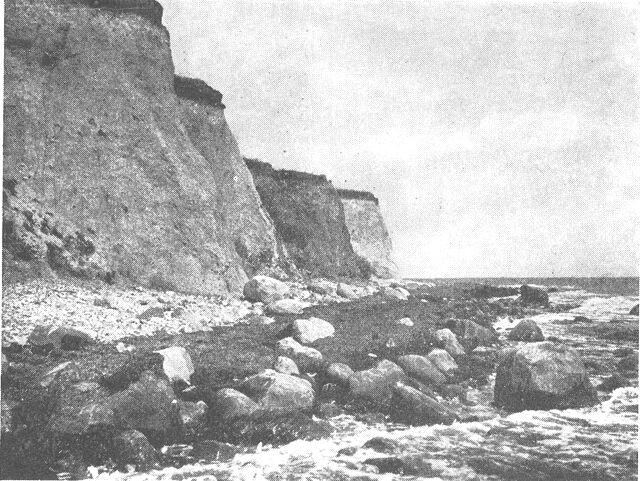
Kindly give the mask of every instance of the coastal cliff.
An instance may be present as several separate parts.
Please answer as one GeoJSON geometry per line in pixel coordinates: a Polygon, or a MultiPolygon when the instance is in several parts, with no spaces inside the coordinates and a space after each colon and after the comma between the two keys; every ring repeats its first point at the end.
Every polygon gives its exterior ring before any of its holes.
{"type": "Polygon", "coordinates": [[[270,262],[275,253],[275,237],[268,217],[262,212],[253,185],[226,124],[219,98],[208,104],[201,94],[209,90],[192,82],[176,80],[180,100],[176,94],[168,31],[160,25],[161,7],[155,2],[10,1],[5,2],[5,31],[3,260],[5,280],[58,273],[125,280],[152,287],[208,294],[241,290],[253,263],[270,262]]]}
{"type": "Polygon", "coordinates": [[[339,189],[337,192],[343,204],[345,219],[354,251],[370,263],[376,276],[383,278],[391,278],[398,275],[397,267],[392,259],[392,243],[379,207],[379,201],[372,193],[359,191],[339,189]]]}
{"type": "Polygon", "coordinates": [[[334,187],[325,176],[287,170],[276,170],[270,164],[252,159],[244,159],[252,175],[263,205],[273,220],[280,241],[295,265],[313,276],[323,276],[366,277],[370,274],[368,264],[354,252],[346,225],[343,206],[334,187]]]}

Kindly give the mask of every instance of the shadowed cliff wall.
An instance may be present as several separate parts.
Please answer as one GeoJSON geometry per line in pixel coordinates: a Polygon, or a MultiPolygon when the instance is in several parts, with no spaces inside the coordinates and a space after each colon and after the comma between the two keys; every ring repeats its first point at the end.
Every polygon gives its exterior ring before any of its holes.
{"type": "Polygon", "coordinates": [[[325,176],[285,170],[274,170],[270,164],[251,159],[245,159],[264,207],[273,221],[279,238],[295,265],[314,276],[331,276],[362,277],[368,275],[368,266],[354,253],[345,223],[343,207],[335,189],[325,176]]]}
{"type": "Polygon", "coordinates": [[[5,279],[56,272],[97,276],[109,280],[124,278],[144,285],[200,293],[214,293],[239,290],[247,277],[242,267],[250,256],[275,253],[275,243],[268,217],[261,213],[253,187],[224,119],[221,106],[200,106],[197,99],[179,101],[174,90],[174,71],[167,32],[155,16],[141,15],[148,9],[107,11],[119,2],[98,2],[93,9],[81,2],[7,0],[5,6],[4,166],[3,257],[5,279]]]}
{"type": "Polygon", "coordinates": [[[345,215],[345,220],[350,236],[354,251],[370,263],[376,276],[383,278],[391,278],[398,275],[397,267],[392,259],[392,244],[379,207],[378,199],[372,193],[359,191],[339,189],[337,192],[342,202],[345,215]]]}

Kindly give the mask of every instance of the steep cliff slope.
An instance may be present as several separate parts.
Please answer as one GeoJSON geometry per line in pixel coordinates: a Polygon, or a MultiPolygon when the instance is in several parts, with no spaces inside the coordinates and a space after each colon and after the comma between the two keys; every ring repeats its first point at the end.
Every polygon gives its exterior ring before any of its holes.
{"type": "Polygon", "coordinates": [[[200,106],[198,100],[178,100],[174,90],[174,72],[167,31],[159,24],[160,5],[150,0],[105,0],[94,2],[51,0],[6,0],[5,5],[5,40],[3,257],[5,280],[21,273],[40,275],[51,270],[100,276],[108,280],[123,278],[145,285],[199,293],[213,293],[239,289],[246,278],[242,265],[271,257],[275,247],[269,219],[261,213],[248,173],[244,171],[219,105],[200,106]]]}
{"type": "Polygon", "coordinates": [[[297,267],[315,276],[332,276],[363,277],[368,275],[368,265],[354,253],[345,223],[343,207],[335,189],[325,176],[285,170],[274,170],[270,164],[250,159],[245,159],[264,207],[273,221],[278,235],[286,250],[297,267]]]}
{"type": "Polygon", "coordinates": [[[263,209],[251,175],[240,153],[237,143],[226,122],[223,111],[224,106],[221,102],[222,95],[201,80],[192,79],[176,76],[174,84],[181,108],[181,120],[193,145],[206,160],[214,176],[201,181],[215,183],[216,190],[221,194],[218,207],[226,222],[226,230],[232,239],[235,250],[242,257],[244,270],[251,276],[262,267],[275,263],[277,259],[275,230],[268,215],[263,209]]]}
{"type": "Polygon", "coordinates": [[[392,278],[398,274],[396,265],[392,260],[392,244],[379,207],[378,199],[372,193],[352,190],[337,190],[338,194],[344,207],[345,219],[351,238],[351,243],[355,252],[370,263],[376,276],[383,278],[392,278]]]}

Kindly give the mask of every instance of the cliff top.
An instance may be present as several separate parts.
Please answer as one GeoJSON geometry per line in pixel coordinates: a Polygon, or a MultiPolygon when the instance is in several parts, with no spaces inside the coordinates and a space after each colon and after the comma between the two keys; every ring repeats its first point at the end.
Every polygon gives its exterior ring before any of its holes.
{"type": "Polygon", "coordinates": [[[378,205],[379,201],[377,197],[373,194],[371,192],[354,190],[348,189],[337,189],[337,193],[341,199],[345,199],[364,200],[371,201],[378,205]]]}
{"type": "Polygon", "coordinates": [[[158,1],[154,0],[62,0],[61,3],[82,4],[95,8],[99,8],[115,12],[128,13],[135,14],[148,19],[153,23],[157,25],[162,25],[163,6],[158,1]]]}
{"type": "Polygon", "coordinates": [[[270,175],[280,180],[297,180],[322,184],[330,182],[325,175],[320,175],[292,170],[280,169],[282,170],[274,169],[271,164],[254,159],[244,158],[245,162],[250,170],[253,172],[258,172],[270,175]]]}
{"type": "Polygon", "coordinates": [[[222,99],[222,94],[208,85],[203,80],[184,77],[176,75],[174,77],[174,88],[177,96],[186,99],[199,103],[209,105],[215,107],[225,108],[221,101],[222,99]]]}

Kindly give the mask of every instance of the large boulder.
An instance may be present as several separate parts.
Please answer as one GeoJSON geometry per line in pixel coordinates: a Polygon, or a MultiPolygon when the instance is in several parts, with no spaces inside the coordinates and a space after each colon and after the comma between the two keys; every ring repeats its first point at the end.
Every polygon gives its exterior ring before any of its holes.
{"type": "Polygon", "coordinates": [[[295,299],[282,299],[269,303],[266,307],[266,313],[269,315],[279,315],[298,314],[302,314],[305,308],[309,307],[311,304],[295,299]]]}
{"type": "Polygon", "coordinates": [[[265,370],[260,373],[250,377],[241,383],[239,389],[257,402],[260,410],[272,414],[284,414],[299,411],[306,411],[312,408],[315,397],[313,388],[310,382],[302,378],[277,372],[273,370],[265,370]]]}
{"type": "Polygon", "coordinates": [[[322,295],[329,295],[336,294],[336,290],[337,288],[336,284],[327,280],[321,279],[315,279],[307,286],[310,291],[322,295]]]}
{"type": "Polygon", "coordinates": [[[456,336],[451,330],[445,328],[445,329],[436,330],[434,333],[434,336],[439,346],[440,347],[447,351],[450,355],[455,357],[463,355],[466,353],[463,346],[461,345],[456,336]]]}
{"type": "Polygon", "coordinates": [[[533,305],[548,306],[549,302],[549,298],[547,293],[544,289],[524,284],[520,288],[520,299],[523,304],[533,305]]]}
{"type": "Polygon", "coordinates": [[[425,357],[417,355],[406,355],[398,358],[398,363],[409,375],[426,383],[432,385],[441,385],[445,384],[447,380],[445,374],[434,365],[432,361],[425,357]]]}
{"type": "Polygon", "coordinates": [[[434,366],[447,376],[453,376],[458,369],[458,365],[450,354],[446,351],[442,349],[434,349],[428,354],[427,358],[432,362],[434,366]]]}
{"type": "Polygon", "coordinates": [[[225,388],[218,391],[214,398],[212,406],[212,417],[224,421],[229,421],[242,418],[247,418],[257,411],[259,405],[246,395],[234,389],[229,388],[225,388]]]}
{"type": "Polygon", "coordinates": [[[118,465],[123,466],[130,464],[134,465],[140,470],[146,470],[159,462],[159,456],[157,452],[142,433],[136,430],[127,430],[114,437],[113,442],[113,455],[118,465]]]}
{"type": "Polygon", "coordinates": [[[508,339],[516,341],[533,342],[537,342],[544,341],[545,338],[539,326],[532,319],[525,319],[516,325],[511,331],[508,336],[508,339]]]}
{"type": "Polygon", "coordinates": [[[393,386],[398,382],[406,379],[406,374],[399,366],[392,362],[387,360],[382,360],[374,367],[366,370],[354,372],[349,379],[349,384],[350,394],[355,398],[376,405],[387,405],[391,399],[393,386]]]}
{"type": "Polygon", "coordinates": [[[342,283],[338,283],[336,292],[338,296],[351,300],[358,299],[359,296],[356,288],[350,285],[342,283]]]}
{"type": "Polygon", "coordinates": [[[492,329],[484,327],[469,319],[461,319],[451,321],[448,324],[457,337],[461,345],[462,345],[468,353],[479,346],[489,346],[498,341],[498,334],[492,329]]]}
{"type": "Polygon", "coordinates": [[[285,283],[270,277],[262,275],[257,275],[247,282],[244,286],[243,293],[245,298],[251,302],[261,302],[266,304],[283,299],[285,295],[289,293],[289,287],[285,283]]]}
{"type": "Polygon", "coordinates": [[[494,393],[494,400],[497,405],[514,411],[529,409],[557,409],[590,406],[597,403],[596,393],[589,379],[584,365],[577,351],[564,345],[547,341],[545,342],[525,344],[507,354],[499,364],[497,370],[494,393]]]}
{"type": "Polygon", "coordinates": [[[332,336],[335,331],[334,325],[322,319],[314,317],[307,319],[297,319],[292,324],[293,337],[302,344],[311,344],[317,340],[332,336]]]}
{"type": "Polygon", "coordinates": [[[415,425],[450,424],[457,420],[458,416],[455,412],[418,390],[402,383],[399,383],[393,387],[393,396],[391,402],[391,412],[392,420],[406,424],[415,425]]]}
{"type": "Polygon", "coordinates": [[[276,354],[287,357],[294,360],[299,369],[305,372],[315,372],[321,368],[323,364],[323,355],[316,349],[302,345],[292,338],[288,337],[277,342],[276,347],[276,354]]]}

